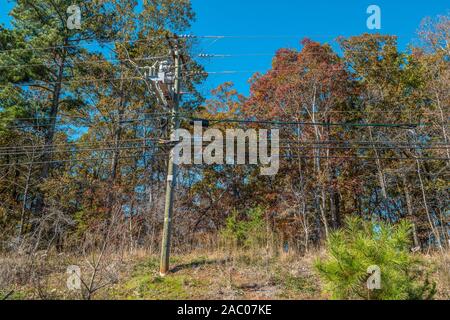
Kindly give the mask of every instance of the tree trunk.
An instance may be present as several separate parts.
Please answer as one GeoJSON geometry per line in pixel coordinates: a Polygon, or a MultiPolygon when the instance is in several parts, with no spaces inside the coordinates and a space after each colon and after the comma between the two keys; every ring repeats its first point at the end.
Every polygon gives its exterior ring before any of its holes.
{"type": "Polygon", "coordinates": [[[431,230],[435,237],[435,239],[439,249],[442,251],[443,250],[442,245],[440,240],[440,236],[438,231],[435,227],[430,213],[429,211],[428,204],[423,183],[419,160],[416,159],[417,168],[417,172],[419,177],[420,184],[423,200],[426,213],[431,230]]]}
{"type": "Polygon", "coordinates": [[[413,235],[414,247],[416,248],[420,248],[420,244],[418,239],[417,232],[414,220],[414,215],[412,207],[412,201],[411,196],[409,192],[409,185],[405,176],[403,175],[402,174],[403,184],[403,188],[404,190],[407,207],[408,215],[410,218],[413,228],[413,235]]]}
{"type": "MultiPolygon", "coordinates": [[[[48,116],[48,128],[44,137],[44,152],[42,160],[43,164],[41,174],[41,178],[44,182],[49,176],[53,151],[54,138],[56,130],[57,115],[58,115],[63,76],[65,60],[65,57],[62,57],[59,64],[57,77],[53,92],[53,95],[51,105],[50,112],[48,116]]],[[[45,201],[44,197],[42,193],[38,193],[36,201],[36,212],[41,213],[45,205],[45,201]]]]}

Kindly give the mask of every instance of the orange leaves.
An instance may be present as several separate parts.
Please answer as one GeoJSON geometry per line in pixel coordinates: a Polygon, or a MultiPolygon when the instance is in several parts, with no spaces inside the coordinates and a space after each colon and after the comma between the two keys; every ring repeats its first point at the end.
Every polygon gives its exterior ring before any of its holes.
{"type": "Polygon", "coordinates": [[[273,68],[263,75],[254,80],[251,89],[251,94],[245,106],[245,110],[251,115],[262,116],[281,117],[285,120],[299,120],[307,111],[311,112],[314,104],[315,111],[329,111],[331,106],[336,107],[342,104],[349,95],[349,87],[348,74],[341,60],[332,50],[330,46],[325,45],[306,39],[301,43],[305,46],[300,52],[290,49],[281,49],[277,51],[272,64],[273,68]]]}

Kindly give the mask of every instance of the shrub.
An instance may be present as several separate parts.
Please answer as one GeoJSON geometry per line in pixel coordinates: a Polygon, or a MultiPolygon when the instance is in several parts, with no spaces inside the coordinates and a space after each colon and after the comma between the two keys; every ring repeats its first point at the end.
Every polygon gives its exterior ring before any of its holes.
{"type": "Polygon", "coordinates": [[[325,285],[325,291],[331,294],[333,299],[378,299],[382,300],[431,299],[436,292],[435,283],[429,283],[427,267],[424,261],[410,252],[410,241],[411,225],[403,220],[395,226],[382,222],[370,222],[357,218],[348,218],[344,229],[332,233],[327,243],[327,253],[328,257],[324,260],[318,260],[315,266],[325,285]],[[379,266],[381,273],[381,289],[368,290],[367,281],[370,275],[366,272],[369,266],[379,266]]]}
{"type": "Polygon", "coordinates": [[[260,206],[247,211],[242,219],[239,219],[239,213],[235,210],[231,216],[227,218],[225,228],[222,230],[221,235],[222,239],[229,244],[231,243],[238,246],[246,248],[252,248],[264,246],[266,243],[266,235],[264,213],[260,206]]]}

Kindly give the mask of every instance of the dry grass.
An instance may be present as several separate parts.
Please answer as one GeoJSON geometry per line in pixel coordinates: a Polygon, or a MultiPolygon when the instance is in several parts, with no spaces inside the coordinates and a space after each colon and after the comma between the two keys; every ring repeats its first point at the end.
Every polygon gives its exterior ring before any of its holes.
{"type": "Polygon", "coordinates": [[[433,268],[433,279],[437,284],[437,292],[436,299],[446,300],[450,300],[450,251],[442,255],[442,254],[427,255],[425,258],[432,262],[433,268]]]}
{"type": "MultiPolygon", "coordinates": [[[[235,251],[227,253],[220,251],[200,251],[171,257],[171,274],[161,279],[158,272],[158,256],[142,250],[127,252],[115,256],[109,255],[105,257],[104,268],[99,274],[99,283],[108,283],[91,297],[95,299],[190,299],[194,300],[209,299],[248,299],[253,300],[276,299],[327,299],[322,293],[320,281],[314,271],[314,260],[324,252],[313,252],[303,256],[288,253],[266,254],[264,250],[254,251],[235,251]],[[109,265],[114,266],[114,281],[109,281],[105,270],[111,273],[109,265]]],[[[91,274],[86,258],[52,254],[42,254],[32,258],[21,256],[4,256],[0,258],[0,297],[14,291],[8,299],[83,299],[81,292],[67,290],[66,283],[67,279],[66,268],[70,264],[80,265],[84,277],[89,278],[91,274]]],[[[426,256],[434,265],[433,279],[438,285],[437,299],[448,299],[450,295],[449,254],[445,256],[438,255],[426,256]]]]}

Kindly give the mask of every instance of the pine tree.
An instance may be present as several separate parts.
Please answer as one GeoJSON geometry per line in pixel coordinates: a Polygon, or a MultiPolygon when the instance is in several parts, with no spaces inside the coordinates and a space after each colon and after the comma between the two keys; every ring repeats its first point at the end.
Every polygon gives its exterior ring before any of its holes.
{"type": "Polygon", "coordinates": [[[325,291],[331,294],[333,299],[378,299],[382,300],[425,299],[431,299],[436,292],[434,283],[430,283],[427,272],[427,266],[420,258],[410,253],[411,241],[411,225],[405,221],[401,222],[394,226],[384,222],[378,222],[365,221],[359,218],[353,217],[346,219],[346,225],[344,229],[332,233],[327,244],[327,258],[317,260],[316,268],[325,285],[325,291]],[[369,275],[367,269],[372,266],[378,266],[381,272],[381,289],[370,290],[367,285],[369,275]]]}

